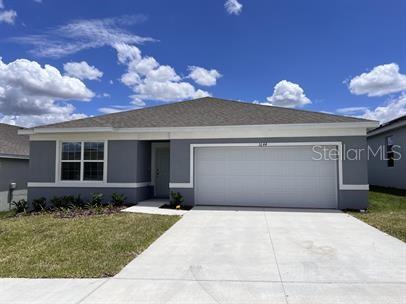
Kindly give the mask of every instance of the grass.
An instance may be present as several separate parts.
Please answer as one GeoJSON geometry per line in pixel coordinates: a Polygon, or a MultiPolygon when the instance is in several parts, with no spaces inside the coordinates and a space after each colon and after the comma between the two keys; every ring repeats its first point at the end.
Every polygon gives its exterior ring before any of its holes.
{"type": "Polygon", "coordinates": [[[115,275],[129,262],[144,250],[156,239],[180,218],[176,216],[169,216],[123,213],[70,218],[57,218],[51,214],[11,217],[10,213],[0,212],[0,277],[53,278],[95,278],[115,275]]]}
{"type": "Polygon", "coordinates": [[[400,192],[376,188],[376,191],[369,191],[369,204],[368,213],[349,212],[350,214],[367,223],[405,242],[406,242],[406,196],[400,192]]]}

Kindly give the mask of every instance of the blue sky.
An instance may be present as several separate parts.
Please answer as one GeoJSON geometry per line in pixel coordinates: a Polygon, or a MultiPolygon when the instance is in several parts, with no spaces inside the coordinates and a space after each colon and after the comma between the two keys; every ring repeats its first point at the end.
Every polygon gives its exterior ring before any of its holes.
{"type": "Polygon", "coordinates": [[[316,1],[270,0],[201,0],[143,1],[117,0],[113,1],[3,0],[0,4],[0,54],[2,61],[0,68],[0,121],[28,126],[178,101],[208,95],[223,98],[365,117],[384,121],[406,114],[406,17],[406,2],[399,0],[316,1]]]}

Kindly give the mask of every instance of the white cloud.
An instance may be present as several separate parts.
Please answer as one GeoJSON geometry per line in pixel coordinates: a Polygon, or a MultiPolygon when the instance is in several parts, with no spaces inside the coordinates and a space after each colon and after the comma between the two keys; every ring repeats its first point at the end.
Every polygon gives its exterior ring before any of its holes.
{"type": "Polygon", "coordinates": [[[367,73],[363,73],[355,77],[350,81],[348,86],[351,92],[356,95],[361,95],[365,94],[369,96],[381,96],[392,93],[400,92],[406,90],[406,75],[399,72],[399,66],[395,63],[391,63],[374,67],[371,71],[367,73]]]}
{"type": "Polygon", "coordinates": [[[347,107],[345,108],[336,109],[338,110],[336,112],[340,114],[353,114],[362,113],[368,110],[368,107],[347,107]]]}
{"type": "Polygon", "coordinates": [[[86,114],[73,113],[74,109],[73,108],[72,112],[58,114],[52,113],[54,114],[30,115],[10,115],[0,116],[0,122],[12,125],[27,127],[32,127],[42,125],[56,123],[71,120],[79,119],[88,117],[86,114]]]}
{"type": "Polygon", "coordinates": [[[78,78],[82,80],[88,79],[89,80],[98,80],[103,76],[103,72],[102,72],[94,66],[90,66],[87,62],[83,61],[81,62],[71,62],[64,64],[64,69],[67,75],[70,76],[78,78]]]}
{"type": "Polygon", "coordinates": [[[2,115],[1,121],[27,126],[31,126],[35,124],[53,122],[83,117],[83,114],[74,114],[75,108],[72,104],[65,103],[66,100],[77,100],[88,101],[94,97],[94,93],[85,86],[79,79],[67,76],[63,76],[55,67],[48,65],[42,66],[36,62],[24,59],[20,59],[6,64],[0,58],[0,112],[2,115]]]}
{"type": "Polygon", "coordinates": [[[372,110],[366,110],[360,117],[373,120],[377,120],[383,123],[404,115],[406,115],[406,94],[401,94],[398,98],[390,100],[385,104],[381,106],[379,106],[372,110]]]}
{"type": "Polygon", "coordinates": [[[5,10],[0,12],[0,23],[3,22],[9,24],[14,24],[17,16],[17,12],[14,10],[5,10]]]}
{"type": "Polygon", "coordinates": [[[37,3],[42,3],[44,1],[42,0],[32,0],[37,3]]]}
{"type": "Polygon", "coordinates": [[[303,89],[297,84],[290,82],[286,80],[283,80],[275,85],[273,95],[267,98],[268,103],[261,103],[267,105],[279,106],[283,107],[287,107],[291,108],[303,106],[311,103],[304,93],[303,89]]]}
{"type": "Polygon", "coordinates": [[[0,0],[0,9],[4,9],[5,5],[4,7],[4,1],[2,0],[0,0]]]}
{"type": "Polygon", "coordinates": [[[243,5],[241,4],[236,0],[227,0],[224,5],[226,9],[229,14],[239,15],[241,13],[243,5]]]}
{"type": "Polygon", "coordinates": [[[98,111],[104,114],[109,114],[116,113],[124,111],[135,110],[135,109],[139,109],[142,107],[134,106],[111,106],[109,107],[103,107],[98,109],[98,111]]]}
{"type": "Polygon", "coordinates": [[[32,48],[30,52],[36,56],[58,58],[73,54],[86,49],[103,47],[104,46],[115,46],[122,43],[127,44],[140,44],[155,40],[149,37],[143,37],[133,34],[125,29],[125,27],[131,25],[142,22],[146,19],[143,15],[128,15],[120,17],[101,19],[91,19],[77,20],[62,26],[53,29],[42,35],[32,35],[21,37],[15,37],[10,40],[15,42],[30,45],[32,48]]]}
{"type": "Polygon", "coordinates": [[[217,79],[218,79],[223,76],[215,69],[208,70],[204,68],[196,66],[189,66],[189,70],[190,72],[189,77],[195,81],[198,84],[202,86],[212,86],[216,85],[217,79]]]}
{"type": "Polygon", "coordinates": [[[200,89],[196,90],[194,86],[188,82],[184,82],[172,67],[167,65],[161,65],[152,57],[147,56],[143,57],[141,51],[134,45],[116,44],[115,47],[117,54],[119,63],[123,64],[127,66],[127,72],[122,75],[121,82],[132,89],[134,94],[130,96],[133,104],[140,106],[145,105],[145,100],[153,100],[169,102],[183,100],[189,98],[197,98],[210,95],[209,93],[200,89]]]}

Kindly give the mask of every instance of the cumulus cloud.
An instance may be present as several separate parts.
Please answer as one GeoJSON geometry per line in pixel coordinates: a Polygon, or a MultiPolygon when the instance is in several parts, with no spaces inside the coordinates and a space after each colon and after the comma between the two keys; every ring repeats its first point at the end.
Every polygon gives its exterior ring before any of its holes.
{"type": "Polygon", "coordinates": [[[88,101],[94,97],[94,93],[86,87],[84,83],[76,78],[62,75],[55,67],[48,65],[42,66],[36,62],[23,59],[19,59],[9,63],[4,63],[0,58],[0,105],[1,121],[26,126],[84,117],[84,114],[74,114],[75,108],[72,104],[66,103],[66,100],[77,100],[88,101]]]}
{"type": "Polygon", "coordinates": [[[9,24],[14,24],[17,16],[17,12],[14,10],[5,10],[0,12],[0,24],[1,22],[9,24]]]}
{"type": "Polygon", "coordinates": [[[79,52],[86,49],[97,48],[105,46],[112,46],[119,43],[134,44],[140,44],[155,40],[149,37],[143,37],[133,34],[125,29],[125,27],[131,25],[142,22],[147,18],[141,15],[127,15],[119,17],[100,19],[86,19],[76,20],[69,23],[50,30],[44,34],[40,35],[31,35],[11,38],[10,40],[18,43],[30,45],[32,54],[37,56],[44,57],[59,58],[79,52]]]}
{"type": "Polygon", "coordinates": [[[260,104],[293,108],[303,106],[311,103],[310,99],[306,97],[302,88],[297,84],[290,82],[286,80],[283,80],[275,85],[273,95],[267,98],[268,103],[262,103],[260,104]]]}
{"type": "Polygon", "coordinates": [[[377,120],[383,123],[404,115],[406,115],[406,94],[401,94],[400,96],[394,99],[390,100],[383,105],[379,106],[372,110],[366,110],[360,117],[373,120],[377,120]]]}
{"type": "Polygon", "coordinates": [[[94,66],[90,66],[87,62],[83,61],[81,62],[69,62],[65,64],[64,65],[64,69],[67,75],[70,76],[75,77],[82,80],[88,79],[89,80],[98,80],[103,76],[103,72],[102,72],[94,66]]]}
{"type": "Polygon", "coordinates": [[[406,90],[406,75],[399,72],[399,66],[395,63],[391,63],[374,67],[371,71],[357,76],[350,80],[348,86],[351,92],[356,95],[381,96],[388,94],[400,92],[406,90]]]}
{"type": "Polygon", "coordinates": [[[181,80],[182,79],[171,66],[165,65],[160,65],[155,58],[147,56],[143,57],[141,51],[135,45],[117,44],[115,46],[119,63],[127,66],[127,71],[121,76],[121,82],[132,89],[134,93],[131,97],[134,105],[140,106],[145,105],[145,100],[152,100],[168,102],[181,100],[189,98],[197,98],[210,95],[208,92],[198,89],[189,83],[181,80]]]}
{"type": "Polygon", "coordinates": [[[189,66],[189,70],[190,72],[189,77],[195,81],[198,84],[202,86],[212,86],[216,85],[218,79],[223,76],[215,69],[208,70],[204,68],[196,66],[189,66]]]}
{"type": "Polygon", "coordinates": [[[238,15],[241,13],[243,5],[236,0],[227,0],[224,5],[226,9],[226,11],[230,14],[238,15]]]}

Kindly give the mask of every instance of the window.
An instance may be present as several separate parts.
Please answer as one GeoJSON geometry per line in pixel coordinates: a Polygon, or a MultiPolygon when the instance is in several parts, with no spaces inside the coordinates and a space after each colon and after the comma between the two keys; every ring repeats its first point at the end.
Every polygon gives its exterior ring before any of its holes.
{"type": "Polygon", "coordinates": [[[105,156],[104,147],[104,142],[63,142],[61,148],[61,172],[60,176],[62,181],[102,181],[104,178],[104,160],[105,156]]]}
{"type": "Polygon", "coordinates": [[[394,167],[394,154],[393,149],[394,143],[393,136],[390,136],[386,137],[386,150],[387,166],[390,167],[394,167]]]}

